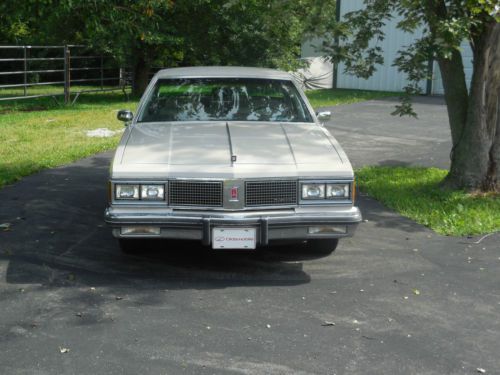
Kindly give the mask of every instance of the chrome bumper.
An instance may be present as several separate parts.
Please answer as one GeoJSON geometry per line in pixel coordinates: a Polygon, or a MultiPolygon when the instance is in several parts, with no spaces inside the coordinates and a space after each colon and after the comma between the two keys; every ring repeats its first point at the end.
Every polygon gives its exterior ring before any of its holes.
{"type": "Polygon", "coordinates": [[[329,209],[312,207],[280,210],[240,211],[231,212],[225,211],[200,211],[165,209],[118,207],[113,206],[106,209],[105,214],[105,220],[113,229],[113,235],[118,238],[143,237],[200,240],[207,245],[211,244],[212,229],[216,227],[252,227],[257,229],[257,236],[259,245],[267,245],[270,240],[287,239],[336,238],[352,236],[358,224],[362,219],[361,213],[357,207],[352,207],[329,209]],[[122,235],[121,228],[133,226],[151,226],[160,228],[160,235],[122,235]],[[345,233],[327,233],[311,234],[308,229],[312,226],[330,226],[345,227],[345,233]]]}

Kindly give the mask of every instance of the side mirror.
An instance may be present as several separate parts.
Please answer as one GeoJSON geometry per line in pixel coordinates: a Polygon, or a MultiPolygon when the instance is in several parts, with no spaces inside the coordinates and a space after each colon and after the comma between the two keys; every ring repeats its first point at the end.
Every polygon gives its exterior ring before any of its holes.
{"type": "Polygon", "coordinates": [[[132,121],[133,117],[133,112],[129,110],[119,110],[117,114],[117,119],[124,122],[128,122],[132,121]]]}
{"type": "Polygon", "coordinates": [[[332,113],[329,111],[324,111],[316,113],[316,115],[319,121],[322,122],[329,121],[331,118],[332,113]]]}

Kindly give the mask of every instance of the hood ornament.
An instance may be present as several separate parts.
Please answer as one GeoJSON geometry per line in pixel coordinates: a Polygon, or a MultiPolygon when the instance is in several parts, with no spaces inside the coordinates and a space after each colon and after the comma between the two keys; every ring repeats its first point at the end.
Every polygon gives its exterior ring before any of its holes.
{"type": "Polygon", "coordinates": [[[231,156],[231,166],[233,166],[233,163],[237,161],[237,156],[233,153],[232,140],[230,131],[229,124],[230,123],[226,122],[226,128],[228,140],[230,154],[231,156]]]}

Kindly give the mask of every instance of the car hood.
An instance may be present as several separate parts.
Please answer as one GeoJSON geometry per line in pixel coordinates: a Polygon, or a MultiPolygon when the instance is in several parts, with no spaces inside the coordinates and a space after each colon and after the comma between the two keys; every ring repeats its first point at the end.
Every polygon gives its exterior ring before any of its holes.
{"type": "Polygon", "coordinates": [[[133,125],[127,130],[115,157],[113,172],[129,177],[142,177],[149,172],[168,177],[182,176],[203,177],[240,177],[308,175],[341,175],[347,178],[352,176],[351,164],[334,138],[322,126],[307,123],[213,122],[173,122],[169,123],[147,123],[133,125]]]}

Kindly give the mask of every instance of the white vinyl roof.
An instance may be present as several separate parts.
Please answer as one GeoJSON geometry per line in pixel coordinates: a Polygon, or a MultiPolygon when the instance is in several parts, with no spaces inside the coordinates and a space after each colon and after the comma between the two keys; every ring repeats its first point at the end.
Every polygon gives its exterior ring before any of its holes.
{"type": "Polygon", "coordinates": [[[156,78],[209,78],[213,77],[222,78],[261,78],[274,79],[291,80],[292,78],[289,73],[277,70],[264,68],[246,67],[222,66],[199,66],[197,67],[187,67],[164,69],[156,73],[156,78]]]}

